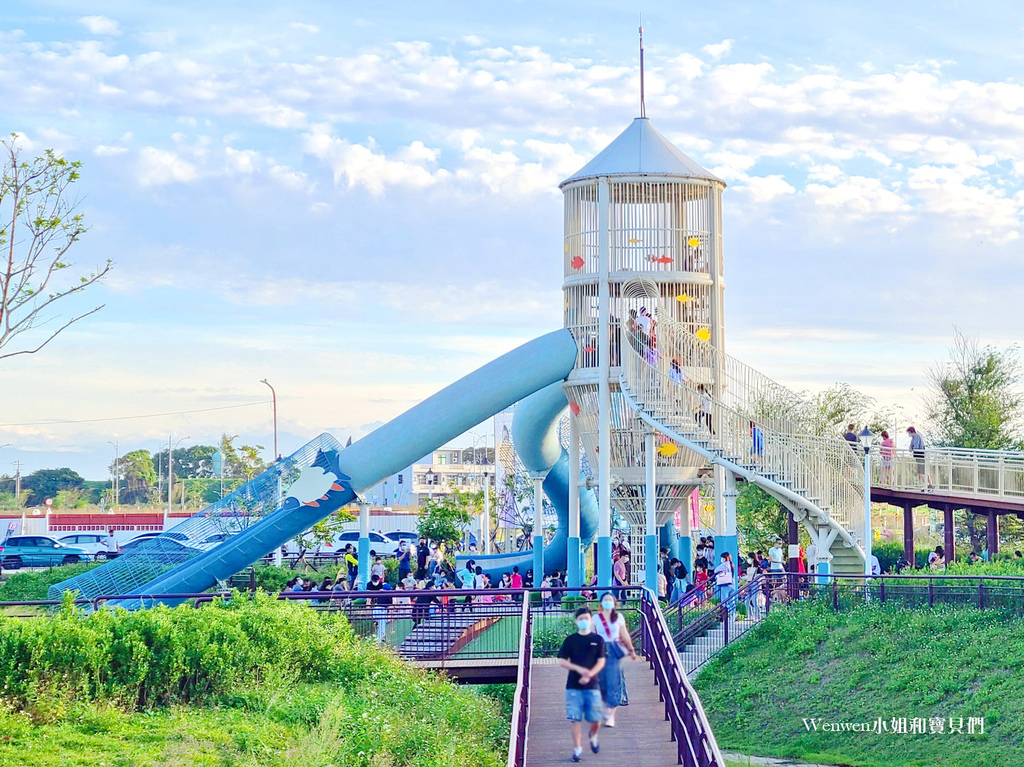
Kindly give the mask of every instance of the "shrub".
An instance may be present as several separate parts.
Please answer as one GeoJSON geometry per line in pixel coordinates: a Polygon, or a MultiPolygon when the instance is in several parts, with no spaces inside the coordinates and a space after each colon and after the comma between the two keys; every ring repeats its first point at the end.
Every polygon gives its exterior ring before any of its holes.
{"type": "Polygon", "coordinates": [[[0,584],[0,601],[25,601],[46,600],[49,587],[64,580],[81,574],[101,564],[94,562],[83,562],[76,564],[53,567],[47,570],[38,572],[19,572],[11,575],[0,584]]]}

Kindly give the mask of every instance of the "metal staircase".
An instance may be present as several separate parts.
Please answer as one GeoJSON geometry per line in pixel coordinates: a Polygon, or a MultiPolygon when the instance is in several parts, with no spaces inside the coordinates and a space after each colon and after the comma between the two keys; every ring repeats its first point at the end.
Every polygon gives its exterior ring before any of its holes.
{"type": "Polygon", "coordinates": [[[863,573],[863,550],[858,532],[864,525],[864,472],[859,456],[844,439],[813,435],[799,419],[802,402],[798,395],[713,347],[682,325],[667,319],[657,323],[655,340],[637,328],[622,328],[620,385],[623,395],[638,417],[669,440],[740,478],[761,487],[794,513],[794,517],[808,529],[821,552],[831,552],[833,573],[863,573]]]}

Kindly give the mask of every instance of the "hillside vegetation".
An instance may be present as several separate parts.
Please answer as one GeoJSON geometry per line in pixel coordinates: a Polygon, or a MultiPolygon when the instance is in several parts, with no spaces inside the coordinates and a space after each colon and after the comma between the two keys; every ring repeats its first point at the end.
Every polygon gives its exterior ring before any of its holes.
{"type": "Polygon", "coordinates": [[[500,702],[408,667],[393,655],[355,636],[343,617],[261,595],[196,608],[189,606],[85,615],[67,603],[55,617],[20,620],[0,617],[0,765],[71,767],[79,765],[246,765],[272,767],[295,764],[365,766],[436,765],[440,767],[503,765],[508,731],[500,702]]]}
{"type": "Polygon", "coordinates": [[[722,652],[694,682],[721,747],[750,754],[787,757],[860,767],[921,767],[939,765],[962,767],[1018,767],[1024,764],[1024,642],[1024,620],[1000,612],[945,606],[914,611],[866,604],[838,614],[824,603],[808,602],[773,611],[760,625],[722,652]],[[866,723],[868,728],[887,725],[883,732],[822,731],[821,723],[866,723]],[[984,718],[984,733],[967,734],[971,717],[984,718]],[[910,734],[914,719],[924,720],[925,734],[910,734]],[[894,720],[906,720],[908,733],[892,732],[894,720]],[[962,733],[950,733],[950,717],[955,725],[963,724],[962,733]],[[932,733],[942,719],[943,733],[932,733]],[[818,730],[804,720],[819,720],[818,730]]]}

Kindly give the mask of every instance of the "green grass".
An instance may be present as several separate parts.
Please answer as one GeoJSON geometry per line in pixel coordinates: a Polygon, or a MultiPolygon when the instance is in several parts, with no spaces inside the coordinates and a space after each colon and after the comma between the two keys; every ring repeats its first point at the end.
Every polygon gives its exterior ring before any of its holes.
{"type": "Polygon", "coordinates": [[[81,574],[103,563],[89,562],[83,562],[78,564],[53,567],[43,571],[33,572],[4,571],[8,576],[0,585],[0,601],[25,601],[46,600],[49,587],[64,580],[81,574]]]}
{"type": "Polygon", "coordinates": [[[914,611],[868,604],[837,614],[824,604],[811,602],[773,611],[760,625],[713,660],[695,682],[721,748],[748,753],[862,767],[923,767],[927,765],[955,765],[959,767],[1017,767],[1024,763],[1024,676],[1018,672],[1024,663],[1024,622],[997,612],[947,606],[914,611]],[[932,717],[957,718],[985,717],[985,735],[954,734],[934,735],[817,732],[805,730],[803,718],[820,718],[829,722],[875,722],[880,716],[883,721],[932,717]]]}
{"type": "Polygon", "coordinates": [[[508,737],[507,690],[484,696],[403,664],[396,656],[355,635],[343,616],[261,596],[202,606],[83,614],[66,603],[54,617],[28,620],[0,618],[0,765],[16,767],[91,765],[200,765],[273,767],[296,764],[380,767],[427,764],[439,767],[496,766],[504,763],[508,737]]]}

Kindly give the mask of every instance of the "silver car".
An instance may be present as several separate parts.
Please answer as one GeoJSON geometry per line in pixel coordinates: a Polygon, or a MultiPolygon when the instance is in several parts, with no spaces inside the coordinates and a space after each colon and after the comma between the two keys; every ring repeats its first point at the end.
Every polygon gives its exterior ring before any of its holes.
{"type": "Polygon", "coordinates": [[[111,551],[108,545],[108,536],[103,534],[85,533],[75,533],[60,538],[59,543],[82,549],[91,555],[93,559],[100,560],[115,557],[117,553],[115,543],[115,550],[111,551]]]}

